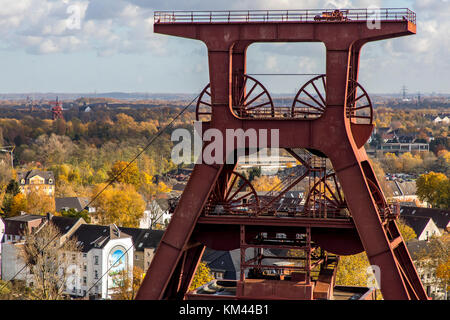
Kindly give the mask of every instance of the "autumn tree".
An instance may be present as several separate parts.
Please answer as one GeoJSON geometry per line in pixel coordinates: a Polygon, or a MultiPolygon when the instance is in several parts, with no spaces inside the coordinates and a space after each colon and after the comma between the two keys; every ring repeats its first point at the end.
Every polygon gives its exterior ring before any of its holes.
{"type": "Polygon", "coordinates": [[[138,188],[140,184],[140,174],[139,169],[136,162],[129,163],[124,161],[118,161],[113,164],[111,169],[108,174],[110,181],[116,181],[120,183],[133,185],[136,188],[138,188]]]}
{"type": "Polygon", "coordinates": [[[11,179],[12,175],[11,165],[7,162],[5,161],[0,161],[0,184],[4,185],[5,184],[11,179]]]}
{"type": "Polygon", "coordinates": [[[355,286],[367,286],[368,273],[367,269],[370,265],[365,252],[363,252],[355,255],[341,256],[338,265],[336,277],[336,285],[355,286]]]}
{"type": "Polygon", "coordinates": [[[196,272],[190,285],[189,290],[193,290],[215,279],[214,278],[211,274],[210,270],[206,263],[202,261],[203,262],[200,262],[197,268],[196,272]]]}
{"type": "Polygon", "coordinates": [[[140,192],[145,198],[148,201],[159,197],[159,195],[170,192],[171,190],[164,182],[160,181],[157,183],[154,182],[154,178],[150,175],[145,172],[142,172],[141,177],[141,181],[139,190],[140,192]]]}
{"type": "Polygon", "coordinates": [[[430,173],[421,175],[416,181],[417,195],[421,201],[426,201],[434,207],[443,208],[450,208],[450,180],[445,174],[441,173],[430,172],[430,173]]]}
{"type": "Polygon", "coordinates": [[[394,194],[390,186],[387,182],[385,175],[385,172],[381,166],[379,162],[373,159],[369,159],[371,165],[377,178],[377,179],[381,186],[381,188],[386,197],[390,197],[394,194]]]}
{"type": "Polygon", "coordinates": [[[399,228],[400,233],[405,241],[409,241],[414,239],[418,237],[417,236],[415,232],[411,227],[406,224],[406,222],[400,219],[397,222],[398,230],[399,228]]]}
{"type": "Polygon", "coordinates": [[[140,194],[135,189],[132,185],[124,184],[117,184],[107,187],[101,194],[100,191],[104,189],[105,184],[99,184],[93,190],[92,197],[93,199],[97,194],[98,196],[94,202],[96,209],[95,215],[101,225],[102,224],[107,225],[113,223],[119,226],[126,227],[139,227],[139,221],[143,216],[145,208],[145,202],[140,194]]]}
{"type": "Polygon", "coordinates": [[[13,197],[11,202],[9,211],[7,215],[8,217],[19,216],[22,211],[26,212],[28,208],[28,204],[27,199],[25,195],[21,193],[19,193],[13,197]]]}
{"type": "Polygon", "coordinates": [[[431,282],[431,284],[444,290],[448,289],[448,273],[450,254],[450,237],[447,235],[439,238],[432,238],[427,244],[425,248],[415,254],[416,268],[421,269],[424,274],[431,274],[435,276],[426,279],[431,282]]]}
{"type": "Polygon", "coordinates": [[[36,189],[32,188],[30,192],[26,194],[27,207],[26,212],[30,214],[42,215],[48,213],[48,212],[53,213],[55,212],[55,202],[54,198],[46,193],[40,188],[36,189]]]}
{"type": "Polygon", "coordinates": [[[10,281],[4,281],[0,280],[0,300],[29,300],[33,298],[32,292],[31,288],[27,287],[25,283],[21,281],[14,282],[10,281]]]}
{"type": "Polygon", "coordinates": [[[140,268],[136,266],[133,267],[132,275],[131,276],[129,270],[124,269],[120,271],[120,273],[115,281],[119,284],[114,290],[114,292],[112,295],[113,300],[133,300],[138,292],[145,275],[144,271],[140,268]]]}
{"type": "Polygon", "coordinates": [[[43,300],[59,300],[64,298],[64,288],[71,274],[69,268],[74,263],[72,255],[81,252],[76,239],[70,239],[62,242],[61,237],[62,235],[57,227],[50,222],[46,222],[46,224],[35,232],[27,232],[25,236],[25,243],[20,252],[23,261],[27,264],[33,280],[32,291],[32,299],[43,300]]]}
{"type": "Polygon", "coordinates": [[[276,188],[281,184],[281,180],[276,176],[271,176],[263,175],[259,177],[255,177],[252,184],[255,190],[258,191],[268,191],[275,190],[280,191],[276,188]]]}
{"type": "Polygon", "coordinates": [[[39,160],[47,165],[51,165],[57,163],[63,163],[70,158],[76,147],[72,141],[69,137],[52,133],[51,135],[42,135],[37,138],[35,142],[35,146],[38,151],[37,156],[37,160],[39,160]]]}
{"type": "Polygon", "coordinates": [[[393,153],[386,153],[382,159],[381,160],[382,163],[387,171],[392,173],[393,172],[399,172],[403,169],[403,165],[400,159],[393,153]]]}
{"type": "Polygon", "coordinates": [[[436,277],[441,280],[445,292],[445,296],[444,300],[447,300],[449,288],[450,280],[450,256],[447,260],[443,262],[436,267],[436,277]]]}

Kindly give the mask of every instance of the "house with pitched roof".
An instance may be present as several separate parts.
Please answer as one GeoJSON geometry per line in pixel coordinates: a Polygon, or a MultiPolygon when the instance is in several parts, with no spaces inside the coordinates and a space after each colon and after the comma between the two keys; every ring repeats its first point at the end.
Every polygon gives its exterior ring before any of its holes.
{"type": "Polygon", "coordinates": [[[433,237],[439,237],[442,235],[432,218],[428,217],[415,216],[407,215],[401,215],[401,219],[405,221],[405,223],[413,229],[417,236],[417,240],[423,241],[427,241],[433,237]]]}
{"type": "Polygon", "coordinates": [[[155,252],[161,240],[165,230],[154,230],[148,229],[134,228],[118,227],[121,231],[131,236],[132,238],[134,249],[133,264],[138,267],[145,271],[148,269],[153,258],[155,252]]]}
{"type": "Polygon", "coordinates": [[[24,214],[19,216],[4,219],[5,231],[1,244],[1,272],[2,280],[11,280],[12,278],[23,281],[29,286],[33,286],[33,278],[28,268],[23,269],[25,265],[19,253],[25,242],[27,233],[38,232],[46,223],[50,222],[54,224],[62,236],[57,240],[62,243],[75,232],[79,226],[86,222],[82,219],[54,216],[50,214],[46,215],[32,215],[24,214]]]}
{"type": "Polygon", "coordinates": [[[431,218],[436,225],[440,232],[442,234],[450,231],[450,210],[434,208],[413,207],[407,206],[402,206],[400,209],[400,216],[427,217],[431,218]]]}
{"type": "Polygon", "coordinates": [[[55,180],[54,175],[52,171],[30,170],[31,171],[21,172],[17,173],[17,178],[19,185],[19,187],[22,193],[26,194],[32,191],[38,191],[38,190],[42,191],[47,195],[54,196],[55,192],[55,180]]]}
{"type": "Polygon", "coordinates": [[[444,300],[449,298],[448,291],[446,294],[445,287],[449,285],[443,284],[436,276],[435,268],[434,270],[433,266],[433,262],[430,266],[428,259],[423,257],[423,253],[433,250],[430,245],[430,241],[421,241],[414,240],[407,242],[407,247],[419,275],[421,279],[423,285],[426,291],[428,296],[435,300],[444,300]]]}
{"type": "MultiPolygon", "coordinates": [[[[55,209],[57,212],[66,211],[73,209],[77,211],[78,212],[85,210],[91,215],[95,213],[96,211],[95,207],[90,205],[90,201],[88,198],[80,197],[65,197],[63,198],[55,198],[55,209]]],[[[94,216],[90,217],[94,220],[96,220],[94,216]]]]}

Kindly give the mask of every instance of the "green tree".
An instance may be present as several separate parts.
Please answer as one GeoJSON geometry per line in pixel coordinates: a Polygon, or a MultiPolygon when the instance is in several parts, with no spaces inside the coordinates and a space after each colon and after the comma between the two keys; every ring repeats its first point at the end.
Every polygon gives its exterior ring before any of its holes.
{"type": "Polygon", "coordinates": [[[256,178],[261,176],[261,167],[257,166],[259,167],[253,167],[249,170],[248,175],[248,179],[250,182],[254,180],[256,178]]]}
{"type": "Polygon", "coordinates": [[[6,193],[11,195],[14,196],[20,193],[20,189],[19,185],[17,181],[13,179],[11,179],[6,188],[6,193]]]}
{"type": "Polygon", "coordinates": [[[56,214],[63,216],[63,217],[80,218],[81,218],[88,223],[92,222],[91,221],[91,218],[87,210],[85,210],[77,211],[76,209],[72,208],[71,208],[67,210],[62,210],[56,214]]]}

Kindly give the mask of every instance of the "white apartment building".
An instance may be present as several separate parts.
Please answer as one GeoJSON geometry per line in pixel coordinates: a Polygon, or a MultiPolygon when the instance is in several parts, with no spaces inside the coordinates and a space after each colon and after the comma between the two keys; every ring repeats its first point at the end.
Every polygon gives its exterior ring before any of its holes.
{"type": "Polygon", "coordinates": [[[122,270],[128,270],[130,278],[132,276],[133,264],[133,255],[134,251],[132,237],[120,231],[116,225],[104,226],[88,224],[82,224],[74,233],[71,238],[76,239],[81,247],[82,252],[76,254],[72,253],[74,263],[70,268],[70,272],[66,286],[66,292],[72,296],[87,297],[98,299],[110,299],[114,291],[115,287],[117,287],[118,275],[122,270]]]}

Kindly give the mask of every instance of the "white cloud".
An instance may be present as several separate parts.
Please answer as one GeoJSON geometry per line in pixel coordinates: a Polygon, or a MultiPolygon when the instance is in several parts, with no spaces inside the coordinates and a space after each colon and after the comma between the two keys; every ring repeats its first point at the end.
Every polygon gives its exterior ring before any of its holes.
{"type": "MultiPolygon", "coordinates": [[[[127,54],[146,53],[150,55],[166,56],[170,54],[180,58],[179,52],[171,50],[171,45],[183,42],[179,39],[153,33],[153,10],[208,10],[291,9],[332,8],[337,7],[360,8],[371,6],[381,6],[388,1],[374,0],[243,0],[221,1],[217,0],[194,0],[182,2],[175,0],[1,0],[0,11],[0,41],[2,50],[12,49],[38,55],[43,55],[57,53],[96,52],[98,56],[111,56],[117,54],[127,54]],[[73,13],[67,12],[68,6],[78,6],[80,15],[80,29],[68,27],[68,20],[73,13]]],[[[450,2],[445,0],[410,0],[418,18],[417,35],[379,42],[374,47],[368,45],[362,49],[362,58],[374,81],[379,78],[374,75],[403,70],[425,76],[443,70],[449,72],[450,32],[450,2]]],[[[292,44],[262,46],[251,52],[258,52],[258,66],[267,68],[269,72],[276,72],[298,68],[307,72],[316,72],[324,63],[324,46],[300,48],[292,44]],[[289,56],[294,59],[284,59],[289,56]]],[[[205,54],[204,47],[197,51],[193,45],[186,50],[197,57],[205,54]]]]}
{"type": "Polygon", "coordinates": [[[265,63],[265,67],[266,67],[268,71],[274,72],[278,72],[279,71],[278,62],[277,58],[274,56],[269,56],[268,58],[267,56],[265,63]]]}

